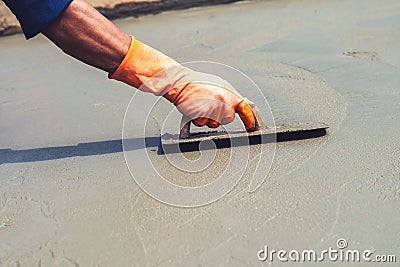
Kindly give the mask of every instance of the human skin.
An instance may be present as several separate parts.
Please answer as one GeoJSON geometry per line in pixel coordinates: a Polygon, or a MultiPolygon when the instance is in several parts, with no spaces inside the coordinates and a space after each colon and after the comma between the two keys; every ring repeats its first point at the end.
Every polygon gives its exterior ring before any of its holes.
{"type": "MultiPolygon", "coordinates": [[[[58,18],[41,32],[66,53],[79,60],[87,64],[103,70],[109,73],[114,73],[118,69],[125,57],[131,45],[131,37],[122,31],[90,5],[83,0],[74,0],[67,7],[58,18]]],[[[238,113],[245,126],[248,131],[253,131],[255,128],[255,118],[249,105],[242,98],[228,90],[207,86],[201,86],[192,84],[178,94],[189,103],[196,98],[203,99],[203,102],[193,101],[191,105],[186,105],[186,111],[191,110],[193,123],[198,126],[202,126],[206,125],[211,128],[217,128],[221,123],[225,124],[231,122],[234,118],[234,112],[238,113]],[[212,119],[214,118],[222,118],[220,122],[212,119]],[[215,104],[216,100],[219,103],[218,108],[215,104]],[[229,108],[222,109],[223,104],[229,108]],[[211,114],[216,116],[206,116],[211,114]]],[[[139,63],[134,69],[134,80],[137,74],[141,74],[149,77],[164,68],[165,62],[173,60],[150,47],[143,45],[147,48],[141,53],[137,53],[129,59],[139,63]],[[149,65],[154,65],[150,76],[148,72],[142,73],[145,69],[149,69],[149,65]],[[147,60],[139,60],[144,57],[147,60]]],[[[119,79],[128,84],[132,84],[127,81],[119,79]]],[[[140,88],[140,84],[136,84],[135,87],[140,88]]],[[[184,107],[183,100],[179,104],[184,107]]],[[[131,67],[128,74],[132,74],[131,67]]],[[[184,112],[180,111],[185,115],[189,115],[184,112]]]]}
{"type": "Polygon", "coordinates": [[[131,39],[127,34],[122,31],[110,21],[101,14],[89,4],[82,0],[74,0],[62,13],[58,18],[41,32],[66,53],[79,60],[85,63],[110,73],[114,72],[122,61],[129,47],[131,39]]]}

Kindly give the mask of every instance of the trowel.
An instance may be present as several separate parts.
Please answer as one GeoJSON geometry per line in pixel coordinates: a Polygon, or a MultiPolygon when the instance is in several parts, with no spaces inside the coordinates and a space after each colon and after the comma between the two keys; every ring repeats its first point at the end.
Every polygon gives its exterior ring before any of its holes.
{"type": "Polygon", "coordinates": [[[191,133],[190,129],[191,125],[191,121],[189,117],[183,116],[181,122],[180,132],[175,134],[166,133],[161,136],[162,153],[175,153],[195,151],[210,149],[217,149],[235,146],[242,146],[276,142],[281,142],[314,138],[324,136],[329,126],[324,123],[304,123],[289,125],[266,126],[262,119],[260,111],[253,102],[246,100],[252,109],[256,119],[256,126],[254,131],[248,133],[246,130],[230,131],[211,131],[191,133]]]}

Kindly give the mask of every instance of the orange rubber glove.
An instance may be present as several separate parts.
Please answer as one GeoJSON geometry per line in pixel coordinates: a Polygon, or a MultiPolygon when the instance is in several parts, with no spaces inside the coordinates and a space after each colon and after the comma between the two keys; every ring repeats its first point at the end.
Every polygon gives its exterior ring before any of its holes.
{"type": "Polygon", "coordinates": [[[237,112],[244,124],[247,131],[251,131],[255,129],[255,118],[251,108],[241,95],[238,94],[228,82],[214,75],[193,71],[181,65],[173,59],[154,49],[132,38],[128,52],[120,65],[114,73],[109,74],[109,78],[121,81],[139,89],[145,92],[150,92],[158,96],[162,95],[168,100],[175,105],[182,114],[190,117],[196,126],[202,126],[206,125],[211,128],[215,128],[222,124],[227,124],[233,121],[235,112],[237,112]]]}

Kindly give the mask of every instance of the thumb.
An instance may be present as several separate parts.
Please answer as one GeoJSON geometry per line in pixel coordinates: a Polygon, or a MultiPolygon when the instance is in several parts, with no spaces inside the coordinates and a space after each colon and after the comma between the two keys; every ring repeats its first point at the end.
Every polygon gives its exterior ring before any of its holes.
{"type": "Polygon", "coordinates": [[[249,104],[245,101],[241,101],[236,108],[236,112],[237,112],[240,118],[243,122],[247,131],[250,132],[255,130],[255,117],[251,108],[249,104]]]}

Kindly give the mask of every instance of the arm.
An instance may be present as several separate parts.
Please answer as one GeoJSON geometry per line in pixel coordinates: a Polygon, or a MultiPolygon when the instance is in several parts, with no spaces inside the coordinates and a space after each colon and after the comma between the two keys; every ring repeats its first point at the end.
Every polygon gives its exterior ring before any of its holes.
{"type": "Polygon", "coordinates": [[[114,72],[122,61],[127,52],[131,41],[130,37],[118,28],[90,5],[82,0],[74,0],[61,14],[61,15],[41,32],[64,51],[64,52],[85,63],[110,73],[114,72]]]}
{"type": "Polygon", "coordinates": [[[152,93],[158,96],[162,96],[175,105],[182,114],[190,117],[197,126],[207,126],[215,128],[222,124],[230,123],[234,119],[236,111],[239,115],[248,131],[255,130],[255,120],[253,112],[242,96],[237,93],[229,83],[216,76],[193,71],[183,66],[171,58],[121,31],[116,26],[83,0],[4,0],[20,21],[25,35],[28,39],[41,32],[66,53],[79,60],[109,73],[109,78],[121,81],[143,91],[152,93]]]}
{"type": "Polygon", "coordinates": [[[58,18],[41,32],[45,35],[66,53],[88,64],[108,72],[110,78],[118,80],[144,91],[163,96],[177,107],[182,114],[190,117],[197,126],[207,126],[215,128],[222,124],[230,123],[234,118],[234,113],[237,112],[244,123],[247,130],[255,129],[255,119],[250,107],[240,95],[236,93],[230,85],[226,86],[227,82],[217,77],[211,78],[218,81],[221,86],[209,85],[207,80],[201,79],[205,75],[187,69],[171,58],[131,37],[124,33],[87,3],[82,0],[73,0],[71,4],[64,10],[58,18]],[[200,79],[204,84],[194,84],[200,79]],[[182,86],[182,81],[186,82],[182,86]],[[164,73],[160,75],[160,71],[164,73]]]}

